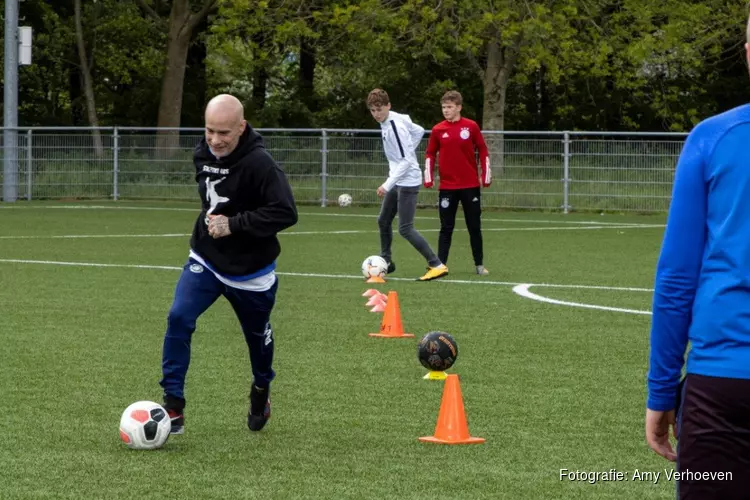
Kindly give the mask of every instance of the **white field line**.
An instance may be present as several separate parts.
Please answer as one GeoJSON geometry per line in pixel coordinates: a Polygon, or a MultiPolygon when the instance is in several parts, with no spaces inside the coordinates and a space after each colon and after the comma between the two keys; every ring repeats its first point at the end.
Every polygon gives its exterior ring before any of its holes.
{"type": "MultiPolygon", "coordinates": [[[[482,222],[499,222],[522,223],[560,224],[601,225],[634,226],[634,227],[645,226],[651,226],[651,224],[620,222],[608,222],[588,220],[588,221],[553,220],[547,219],[523,219],[501,218],[488,218],[483,215],[482,222]]],[[[359,214],[331,213],[307,212],[300,212],[300,215],[333,217],[368,218],[377,218],[379,215],[359,214]]],[[[433,220],[439,220],[437,216],[428,217],[426,216],[418,216],[414,219],[433,220]]]]}
{"type": "Polygon", "coordinates": [[[0,205],[0,210],[133,210],[156,211],[186,211],[198,213],[200,210],[196,208],[162,207],[119,206],[93,205],[35,205],[31,206],[13,205],[0,205]]]}
{"type": "MultiPolygon", "coordinates": [[[[444,283],[505,286],[513,286],[512,291],[522,297],[546,303],[565,306],[643,315],[651,315],[650,311],[637,310],[559,300],[546,297],[530,292],[529,287],[542,287],[576,289],[588,289],[635,292],[652,292],[654,289],[631,287],[620,287],[597,285],[573,285],[542,283],[523,283],[483,280],[461,280],[444,278],[438,281],[444,283]]],[[[115,264],[84,262],[14,259],[0,259],[0,263],[19,264],[46,265],[104,268],[137,269],[164,270],[177,271],[181,270],[182,266],[169,266],[130,264],[115,264]]],[[[362,282],[364,278],[360,275],[352,275],[313,273],[276,272],[282,276],[313,278],[346,279],[355,279],[362,282]]],[[[388,281],[415,281],[414,278],[392,278],[388,281]]]]}
{"type": "MultiPolygon", "coordinates": [[[[190,237],[190,233],[167,233],[165,234],[118,234],[70,235],[6,235],[0,236],[0,240],[70,239],[100,238],[157,238],[190,237]]],[[[482,232],[506,232],[529,231],[556,231],[579,230],[620,229],[638,229],[654,227],[662,227],[655,225],[645,225],[637,227],[627,226],[593,226],[539,227],[493,228],[484,228],[482,232]]],[[[379,230],[335,230],[331,231],[287,231],[279,233],[279,236],[330,235],[369,234],[377,234],[379,230]]],[[[439,232],[441,229],[420,229],[419,232],[439,232]]],[[[458,228],[455,232],[466,232],[466,229],[458,228]]]]}
{"type": "MultiPolygon", "coordinates": [[[[77,205],[15,206],[0,205],[0,210],[22,210],[26,209],[47,210],[55,209],[80,210],[132,210],[155,211],[184,211],[198,213],[198,208],[159,207],[117,206],[77,205]]],[[[525,219],[491,218],[482,217],[482,222],[489,222],[529,223],[550,224],[593,225],[601,226],[608,225],[642,227],[665,227],[662,225],[625,222],[581,221],[573,221],[542,219],[525,219]]],[[[379,215],[335,213],[307,212],[301,211],[299,215],[309,216],[332,217],[365,218],[377,218],[379,215]]],[[[418,216],[414,219],[427,220],[438,220],[437,216],[418,216]]]]}
{"type": "Polygon", "coordinates": [[[192,234],[176,234],[116,234],[78,235],[34,235],[4,236],[0,236],[0,240],[41,239],[71,239],[94,238],[159,238],[182,237],[188,237],[192,234]]]}
{"type": "Polygon", "coordinates": [[[113,264],[101,263],[79,262],[54,261],[40,260],[14,259],[0,259],[0,263],[34,264],[43,265],[69,266],[76,267],[116,268],[148,269],[165,270],[179,270],[183,267],[169,266],[148,265],[128,264],[113,264]]]}
{"type": "MultiPolygon", "coordinates": [[[[486,280],[482,279],[472,280],[463,280],[445,278],[435,281],[439,283],[455,283],[481,285],[514,286],[521,285],[527,287],[545,287],[579,289],[588,289],[637,292],[650,292],[654,289],[642,288],[606,286],[600,285],[587,285],[539,283],[533,284],[514,282],[486,280]]],[[[20,259],[0,259],[0,263],[34,264],[41,265],[75,266],[82,267],[150,269],[165,270],[181,270],[183,266],[169,266],[134,264],[119,264],[84,262],[42,260],[20,259]]],[[[354,275],[340,274],[318,273],[276,272],[283,276],[328,278],[341,279],[355,279],[364,281],[363,276],[358,274],[354,275]]],[[[415,278],[391,277],[387,281],[415,281],[415,278]]]]}
{"type": "MultiPolygon", "coordinates": [[[[513,287],[513,292],[523,297],[537,301],[552,304],[573,307],[607,311],[619,312],[643,315],[652,315],[651,311],[638,310],[598,305],[558,300],[536,294],[528,289],[536,285],[527,283],[525,284],[519,284],[513,287]]],[[[575,286],[565,286],[555,285],[559,287],[574,288],[580,288],[575,286]]],[[[613,290],[618,288],[600,287],[596,288],[603,289],[613,290]]],[[[648,289],[630,289],[633,290],[644,291],[648,289]]]]}
{"type": "MultiPolygon", "coordinates": [[[[0,263],[67,266],[80,267],[139,269],[172,270],[181,270],[182,266],[167,266],[132,264],[117,264],[81,262],[41,260],[21,259],[0,259],[0,263]]],[[[361,281],[365,281],[362,275],[329,274],[323,273],[307,273],[285,272],[276,272],[281,276],[304,277],[344,279],[355,279],[361,281]]],[[[471,284],[494,285],[499,285],[508,286],[518,284],[513,282],[491,281],[481,280],[453,280],[444,278],[438,281],[445,282],[471,284]]],[[[406,278],[390,277],[388,281],[415,281],[416,278],[406,278]]]]}
{"type": "MultiPolygon", "coordinates": [[[[482,228],[482,232],[503,232],[526,231],[555,231],[578,230],[619,229],[632,229],[655,228],[664,227],[661,225],[652,225],[632,226],[626,225],[622,226],[616,225],[593,225],[589,226],[537,227],[519,227],[497,228],[482,228]]],[[[337,230],[333,231],[291,231],[278,233],[280,236],[285,235],[313,235],[326,234],[330,235],[339,234],[349,234],[378,233],[378,230],[337,230]]],[[[422,233],[440,232],[440,228],[432,228],[426,229],[420,228],[417,230],[422,233]]],[[[466,228],[456,228],[453,232],[467,232],[466,228]]]]}

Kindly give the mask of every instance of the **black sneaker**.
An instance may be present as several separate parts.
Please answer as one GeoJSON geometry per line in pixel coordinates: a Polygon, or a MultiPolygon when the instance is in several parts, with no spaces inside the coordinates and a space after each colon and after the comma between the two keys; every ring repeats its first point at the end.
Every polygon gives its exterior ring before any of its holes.
{"type": "Polygon", "coordinates": [[[395,272],[396,268],[395,262],[388,262],[387,273],[388,274],[395,272]]]}
{"type": "Polygon", "coordinates": [[[251,431],[259,431],[263,428],[270,417],[271,413],[270,392],[270,388],[262,389],[253,384],[251,388],[250,397],[250,407],[248,415],[248,426],[251,431]]]}
{"type": "Polygon", "coordinates": [[[164,400],[165,402],[164,406],[171,421],[171,427],[170,434],[184,434],[184,412],[185,400],[183,399],[170,396],[165,396],[164,400]]]}

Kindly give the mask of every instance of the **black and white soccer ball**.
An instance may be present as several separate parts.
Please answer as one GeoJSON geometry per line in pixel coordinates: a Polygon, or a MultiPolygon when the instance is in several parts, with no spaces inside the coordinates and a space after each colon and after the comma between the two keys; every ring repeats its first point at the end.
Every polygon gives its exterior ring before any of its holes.
{"type": "Polygon", "coordinates": [[[165,409],[160,405],[151,401],[138,401],[127,407],[122,414],[119,428],[121,440],[130,448],[140,450],[152,450],[162,447],[166,442],[171,432],[171,421],[165,409]]]}
{"type": "Polygon", "coordinates": [[[458,354],[458,347],[453,337],[449,333],[438,331],[433,331],[426,334],[420,341],[418,345],[418,358],[421,364],[426,368],[432,371],[443,371],[449,369],[456,361],[458,354]]]}
{"type": "Polygon", "coordinates": [[[363,261],[361,268],[363,275],[366,279],[378,277],[383,278],[387,275],[388,263],[380,255],[371,255],[363,261]]]}
{"type": "Polygon", "coordinates": [[[352,196],[349,194],[344,193],[346,194],[341,194],[338,198],[338,203],[340,207],[347,207],[351,205],[353,200],[352,196]]]}

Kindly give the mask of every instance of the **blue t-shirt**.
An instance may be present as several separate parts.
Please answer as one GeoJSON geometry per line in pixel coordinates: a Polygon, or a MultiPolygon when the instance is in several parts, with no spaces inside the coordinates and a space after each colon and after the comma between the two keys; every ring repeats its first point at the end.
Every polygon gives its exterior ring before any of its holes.
{"type": "Polygon", "coordinates": [[[687,373],[729,378],[750,379],[750,105],[744,105],[704,120],[693,129],[686,140],[676,168],[671,205],[656,273],[650,346],[647,408],[665,411],[674,408],[677,389],[687,347],[690,341],[690,350],[687,356],[687,373]]]}

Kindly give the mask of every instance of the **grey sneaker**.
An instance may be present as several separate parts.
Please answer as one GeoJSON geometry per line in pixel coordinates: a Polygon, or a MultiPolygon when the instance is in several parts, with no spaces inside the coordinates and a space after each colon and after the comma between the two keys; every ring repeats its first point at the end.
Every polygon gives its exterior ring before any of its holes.
{"type": "Polygon", "coordinates": [[[478,265],[480,266],[476,266],[476,270],[477,274],[481,276],[485,276],[489,275],[489,271],[482,265],[478,265]]]}

